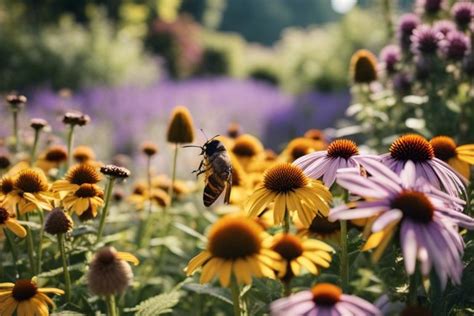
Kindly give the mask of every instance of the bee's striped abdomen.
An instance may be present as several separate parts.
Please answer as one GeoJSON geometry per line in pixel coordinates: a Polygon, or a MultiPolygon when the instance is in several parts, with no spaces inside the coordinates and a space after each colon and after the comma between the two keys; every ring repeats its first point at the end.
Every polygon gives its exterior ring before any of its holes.
{"type": "Polygon", "coordinates": [[[207,207],[213,204],[217,199],[223,191],[225,187],[225,181],[220,178],[216,173],[212,173],[207,179],[207,183],[204,189],[203,198],[204,205],[207,207]]]}

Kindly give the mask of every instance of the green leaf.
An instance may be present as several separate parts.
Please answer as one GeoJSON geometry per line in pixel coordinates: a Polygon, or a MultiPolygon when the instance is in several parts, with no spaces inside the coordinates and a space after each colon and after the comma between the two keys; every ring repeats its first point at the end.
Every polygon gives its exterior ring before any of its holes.
{"type": "Polygon", "coordinates": [[[203,294],[212,296],[232,305],[233,303],[230,297],[230,292],[225,289],[217,287],[214,287],[208,284],[204,285],[199,284],[195,283],[191,283],[193,284],[188,284],[182,287],[185,289],[194,292],[198,294],[203,294]]]}
{"type": "Polygon", "coordinates": [[[150,316],[159,315],[172,312],[172,308],[177,305],[180,299],[181,295],[179,291],[175,290],[169,293],[165,293],[155,296],[144,301],[132,308],[124,310],[127,312],[136,312],[135,315],[138,316],[150,316]]]}

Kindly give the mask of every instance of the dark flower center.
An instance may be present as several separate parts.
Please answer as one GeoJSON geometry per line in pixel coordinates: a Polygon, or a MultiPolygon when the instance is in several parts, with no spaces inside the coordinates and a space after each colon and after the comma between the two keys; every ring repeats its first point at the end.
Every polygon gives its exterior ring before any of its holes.
{"type": "Polygon", "coordinates": [[[347,159],[359,153],[357,145],[352,141],[351,140],[343,139],[332,141],[328,147],[327,152],[328,157],[335,158],[339,157],[342,158],[347,159]]]}
{"type": "Polygon", "coordinates": [[[29,280],[17,280],[14,286],[12,291],[12,295],[15,300],[19,302],[31,299],[33,297],[37,294],[37,290],[38,290],[37,286],[29,280]]]}
{"type": "Polygon", "coordinates": [[[35,170],[31,169],[26,169],[21,171],[18,177],[15,182],[15,186],[21,191],[25,193],[37,193],[42,191],[46,191],[48,189],[48,185],[46,177],[42,174],[35,170]]]}
{"type": "Polygon", "coordinates": [[[0,207],[0,225],[5,223],[9,218],[10,217],[9,212],[5,209],[0,207]]]}
{"type": "Polygon", "coordinates": [[[434,158],[434,153],[433,148],[427,140],[423,137],[419,135],[413,134],[409,134],[400,137],[391,144],[390,151],[391,157],[397,160],[402,161],[406,161],[410,160],[416,162],[423,162],[434,158]]]}
{"type": "Polygon", "coordinates": [[[93,184],[89,184],[85,183],[80,186],[79,189],[76,190],[75,195],[76,197],[83,198],[91,198],[97,196],[97,190],[93,184]]]}
{"type": "Polygon", "coordinates": [[[292,191],[299,188],[305,187],[308,183],[308,178],[304,174],[302,170],[298,167],[287,163],[281,163],[269,169],[265,173],[263,183],[265,188],[271,191],[280,193],[284,193],[292,191]]]}
{"type": "Polygon", "coordinates": [[[212,255],[220,258],[229,259],[236,259],[254,255],[259,253],[261,248],[261,243],[260,234],[262,230],[260,226],[250,219],[235,217],[228,217],[220,220],[212,227],[208,237],[209,241],[208,248],[212,255]]]}
{"type": "Polygon", "coordinates": [[[342,290],[338,287],[332,284],[328,283],[321,283],[314,286],[311,290],[313,296],[313,300],[317,305],[332,306],[339,301],[342,294],[342,290]]]}
{"type": "Polygon", "coordinates": [[[101,177],[100,175],[93,166],[86,164],[80,164],[70,169],[66,176],[66,180],[73,184],[81,185],[86,183],[90,184],[94,184],[100,181],[101,177]]]}
{"type": "Polygon", "coordinates": [[[353,79],[355,83],[370,83],[377,79],[377,73],[376,69],[377,61],[375,57],[372,53],[366,50],[361,50],[356,52],[352,58],[352,69],[353,79]]]}
{"type": "Polygon", "coordinates": [[[340,226],[339,222],[331,222],[326,218],[321,216],[317,216],[312,220],[311,224],[308,229],[310,233],[325,235],[327,235],[336,232],[340,230],[340,226]]]}
{"type": "Polygon", "coordinates": [[[236,155],[242,157],[252,157],[256,155],[263,150],[262,146],[258,140],[254,137],[250,135],[240,135],[235,141],[235,143],[232,149],[232,152],[236,155]]]}
{"type": "Polygon", "coordinates": [[[14,187],[14,183],[12,179],[8,177],[4,177],[6,178],[3,178],[0,185],[0,189],[2,193],[6,195],[12,191],[13,191],[14,187]]]}
{"type": "Polygon", "coordinates": [[[62,147],[58,146],[59,147],[53,147],[48,150],[45,156],[45,158],[47,161],[59,163],[64,161],[67,160],[67,154],[66,150],[62,147]]]}
{"type": "Polygon", "coordinates": [[[428,223],[432,220],[434,212],[434,207],[426,195],[420,192],[412,191],[404,191],[399,194],[391,203],[391,207],[394,209],[398,209],[402,211],[404,217],[407,217],[417,222],[422,223],[428,223]]]}
{"type": "Polygon", "coordinates": [[[290,261],[295,259],[302,255],[303,251],[303,247],[301,241],[295,236],[287,234],[284,234],[276,241],[272,248],[276,252],[280,254],[285,260],[290,261]]]}
{"type": "Polygon", "coordinates": [[[101,263],[103,265],[107,265],[111,264],[117,259],[116,254],[116,252],[109,247],[106,247],[102,249],[96,254],[96,261],[101,263]]]}
{"type": "Polygon", "coordinates": [[[448,161],[451,158],[456,157],[456,144],[452,138],[445,136],[438,136],[431,139],[430,144],[432,145],[434,152],[435,157],[440,159],[444,161],[448,161]]]}

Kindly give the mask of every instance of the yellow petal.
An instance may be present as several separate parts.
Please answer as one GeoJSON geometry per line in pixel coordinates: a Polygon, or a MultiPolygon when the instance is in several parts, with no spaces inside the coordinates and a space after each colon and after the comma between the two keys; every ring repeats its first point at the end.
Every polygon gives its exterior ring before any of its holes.
{"type": "Polygon", "coordinates": [[[19,224],[16,220],[10,219],[9,219],[5,222],[5,226],[10,230],[16,235],[21,238],[24,238],[27,234],[27,232],[25,228],[19,224]]]}
{"type": "Polygon", "coordinates": [[[188,276],[194,273],[195,270],[200,267],[211,258],[211,254],[207,251],[203,251],[189,261],[188,265],[185,269],[186,272],[188,276]]]}
{"type": "Polygon", "coordinates": [[[131,254],[127,252],[117,252],[116,256],[120,259],[126,261],[127,261],[131,263],[136,266],[137,264],[138,266],[139,262],[138,258],[131,254]]]}

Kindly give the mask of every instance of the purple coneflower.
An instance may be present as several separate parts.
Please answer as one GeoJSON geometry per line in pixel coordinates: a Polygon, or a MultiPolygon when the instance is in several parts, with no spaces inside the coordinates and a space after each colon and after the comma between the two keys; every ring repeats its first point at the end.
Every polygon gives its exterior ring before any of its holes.
{"type": "Polygon", "coordinates": [[[465,29],[470,24],[472,19],[474,15],[474,4],[470,2],[466,1],[462,1],[454,4],[451,10],[451,14],[456,23],[461,29],[465,29]]]}
{"type": "Polygon", "coordinates": [[[330,283],[319,283],[310,290],[302,291],[288,297],[282,298],[272,303],[270,307],[271,311],[271,315],[276,316],[291,315],[295,316],[304,315],[369,315],[383,315],[377,307],[365,300],[356,296],[344,294],[340,288],[330,283]]]}
{"type": "Polygon", "coordinates": [[[322,180],[327,187],[330,187],[335,181],[337,170],[343,168],[359,167],[364,164],[367,160],[376,159],[375,156],[361,155],[360,156],[358,147],[353,141],[345,139],[338,139],[330,143],[326,151],[320,151],[314,152],[299,158],[292,163],[301,168],[307,176],[316,179],[322,178],[322,180]]]}
{"type": "Polygon", "coordinates": [[[383,48],[380,54],[380,59],[384,65],[384,69],[390,74],[395,72],[396,70],[396,65],[401,59],[401,54],[399,46],[395,45],[388,45],[383,48]]]}
{"type": "Polygon", "coordinates": [[[431,15],[438,13],[445,5],[445,0],[417,0],[416,5],[417,12],[418,12],[431,15]]]}
{"type": "Polygon", "coordinates": [[[428,275],[433,265],[444,289],[449,277],[455,285],[460,283],[463,268],[462,259],[464,248],[464,243],[457,230],[457,226],[474,229],[474,220],[458,210],[465,201],[448,195],[432,186],[418,176],[417,168],[414,162],[408,161],[399,176],[385,166],[378,162],[371,162],[364,166],[373,177],[365,178],[354,172],[340,172],[337,176],[337,183],[352,193],[364,197],[366,201],[353,203],[335,208],[330,211],[329,220],[344,220],[375,217],[371,228],[373,234],[369,238],[363,250],[378,248],[374,253],[374,259],[378,260],[398,227],[400,228],[400,241],[406,272],[410,275],[414,274],[417,258],[420,262],[420,270],[424,277],[428,275]]]}
{"type": "Polygon", "coordinates": [[[453,31],[448,33],[444,39],[440,42],[440,46],[441,50],[446,57],[448,59],[456,61],[462,60],[470,48],[470,40],[464,33],[457,31],[453,31]]]}
{"type": "Polygon", "coordinates": [[[434,29],[427,25],[419,25],[413,32],[411,39],[411,50],[414,54],[425,55],[431,55],[436,54],[439,44],[439,42],[442,38],[442,34],[438,33],[434,29]]]}
{"type": "Polygon", "coordinates": [[[401,16],[398,25],[397,36],[401,47],[406,50],[410,48],[411,42],[411,36],[414,30],[421,23],[419,18],[417,15],[410,13],[401,16]]]}
{"type": "Polygon", "coordinates": [[[456,30],[456,26],[452,21],[448,20],[441,20],[434,23],[433,28],[435,32],[440,33],[444,36],[445,36],[449,33],[456,30]]]}
{"type": "Polygon", "coordinates": [[[415,165],[415,169],[417,178],[423,178],[437,188],[443,188],[452,196],[457,196],[461,193],[465,192],[465,185],[467,181],[464,177],[455,171],[446,163],[435,157],[433,148],[429,142],[422,136],[415,134],[408,134],[400,137],[393,142],[388,153],[381,155],[381,162],[387,166],[397,174],[400,174],[407,162],[412,161],[415,165]]]}

